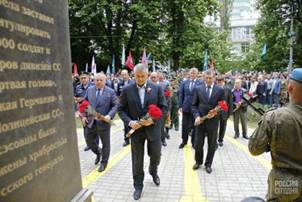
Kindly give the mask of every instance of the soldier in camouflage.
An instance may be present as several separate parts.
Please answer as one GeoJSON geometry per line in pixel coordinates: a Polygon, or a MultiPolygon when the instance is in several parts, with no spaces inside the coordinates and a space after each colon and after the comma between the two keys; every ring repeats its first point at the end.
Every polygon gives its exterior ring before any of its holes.
{"type": "Polygon", "coordinates": [[[268,177],[268,186],[267,201],[282,202],[301,202],[302,200],[302,68],[296,68],[291,73],[288,85],[288,92],[290,101],[288,106],[267,112],[263,117],[250,139],[249,144],[249,149],[252,155],[259,155],[267,151],[271,152],[272,162],[272,169],[268,177]]]}

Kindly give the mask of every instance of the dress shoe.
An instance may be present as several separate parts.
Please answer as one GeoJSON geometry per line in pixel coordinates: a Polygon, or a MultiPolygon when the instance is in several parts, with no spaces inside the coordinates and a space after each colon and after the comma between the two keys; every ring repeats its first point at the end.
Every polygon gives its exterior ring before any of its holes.
{"type": "Polygon", "coordinates": [[[163,141],[162,144],[163,146],[167,146],[167,145],[166,141],[163,141]]]}
{"type": "Polygon", "coordinates": [[[87,145],[84,149],[84,151],[86,151],[90,150],[90,147],[87,145]]]}
{"type": "Polygon", "coordinates": [[[249,139],[249,137],[245,135],[242,137],[245,139],[249,139]]]}
{"type": "Polygon", "coordinates": [[[182,143],[179,145],[179,149],[182,149],[186,144],[187,143],[182,143]]]}
{"type": "Polygon", "coordinates": [[[167,139],[170,139],[170,136],[166,131],[165,136],[167,139]]]}
{"type": "Polygon", "coordinates": [[[106,169],[107,165],[106,163],[101,163],[100,168],[99,166],[98,172],[102,172],[106,169]]]}
{"type": "Polygon", "coordinates": [[[124,141],[123,146],[124,147],[129,145],[130,144],[129,140],[125,140],[127,141],[124,141]]]}
{"type": "Polygon", "coordinates": [[[234,138],[235,139],[239,138],[239,136],[237,135],[235,135],[234,138]]]}
{"type": "Polygon", "coordinates": [[[193,170],[197,170],[200,166],[202,164],[195,163],[193,167],[193,170]]]}
{"type": "Polygon", "coordinates": [[[218,142],[218,144],[221,148],[223,146],[223,142],[218,142]]]}
{"type": "Polygon", "coordinates": [[[175,131],[179,131],[179,130],[178,126],[176,129],[175,127],[175,131]]]}
{"type": "Polygon", "coordinates": [[[153,174],[155,175],[152,175],[153,181],[155,184],[155,185],[159,186],[160,184],[160,179],[158,175],[157,174],[153,174]]]}
{"type": "Polygon", "coordinates": [[[212,172],[212,168],[208,166],[205,167],[207,173],[210,174],[212,172]]]}
{"type": "Polygon", "coordinates": [[[98,164],[100,160],[101,154],[98,154],[95,160],[95,165],[97,165],[98,164]]]}
{"type": "Polygon", "coordinates": [[[138,189],[135,189],[134,194],[133,192],[133,196],[134,200],[139,200],[141,196],[142,190],[138,189]]]}

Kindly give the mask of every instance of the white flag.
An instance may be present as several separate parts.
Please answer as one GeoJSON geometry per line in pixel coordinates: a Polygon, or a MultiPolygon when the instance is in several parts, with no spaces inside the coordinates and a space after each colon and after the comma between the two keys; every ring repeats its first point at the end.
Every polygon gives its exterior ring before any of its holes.
{"type": "Polygon", "coordinates": [[[93,75],[96,75],[97,71],[95,60],[95,59],[93,55],[91,66],[91,73],[93,73],[93,75]]]}
{"type": "Polygon", "coordinates": [[[125,64],[125,48],[123,44],[122,52],[122,56],[121,63],[123,67],[125,64]]]}

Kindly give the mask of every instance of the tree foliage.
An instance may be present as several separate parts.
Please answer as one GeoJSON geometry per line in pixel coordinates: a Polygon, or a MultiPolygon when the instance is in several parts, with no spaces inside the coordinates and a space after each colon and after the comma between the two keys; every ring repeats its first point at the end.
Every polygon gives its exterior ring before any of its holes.
{"type": "Polygon", "coordinates": [[[164,62],[171,59],[173,68],[186,67],[201,67],[203,63],[204,51],[207,47],[211,57],[215,57],[217,64],[223,68],[222,60],[228,57],[229,48],[226,42],[226,33],[219,33],[213,28],[206,26],[203,22],[205,16],[212,14],[218,11],[219,5],[218,0],[142,0],[70,0],[69,5],[70,25],[72,56],[72,61],[78,63],[82,67],[91,60],[92,55],[96,55],[96,60],[98,64],[98,70],[106,70],[107,64],[111,64],[112,56],[115,55],[115,62],[117,70],[121,65],[122,43],[126,48],[126,55],[130,50],[137,64],[144,47],[157,61],[164,62]]]}
{"type": "Polygon", "coordinates": [[[296,41],[294,45],[294,66],[302,66],[302,60],[301,56],[302,52],[302,19],[301,0],[281,0],[277,1],[273,0],[258,0],[258,8],[261,13],[261,17],[255,28],[256,44],[252,47],[245,60],[245,63],[249,66],[255,69],[264,69],[268,71],[279,70],[283,70],[287,68],[289,61],[290,35],[290,20],[293,16],[294,22],[294,30],[296,41]],[[264,60],[259,59],[262,47],[266,43],[267,45],[267,54],[264,60]]]}

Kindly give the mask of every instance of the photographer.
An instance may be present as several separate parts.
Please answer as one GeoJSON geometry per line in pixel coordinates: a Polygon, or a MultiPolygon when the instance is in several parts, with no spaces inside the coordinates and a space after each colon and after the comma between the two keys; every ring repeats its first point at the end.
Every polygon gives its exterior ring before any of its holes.
{"type": "Polygon", "coordinates": [[[266,113],[263,117],[250,139],[249,144],[249,149],[252,155],[259,155],[267,151],[271,151],[272,161],[272,169],[268,178],[268,186],[267,201],[302,201],[302,120],[302,68],[297,68],[292,71],[288,85],[288,90],[290,101],[289,105],[266,113]]]}

